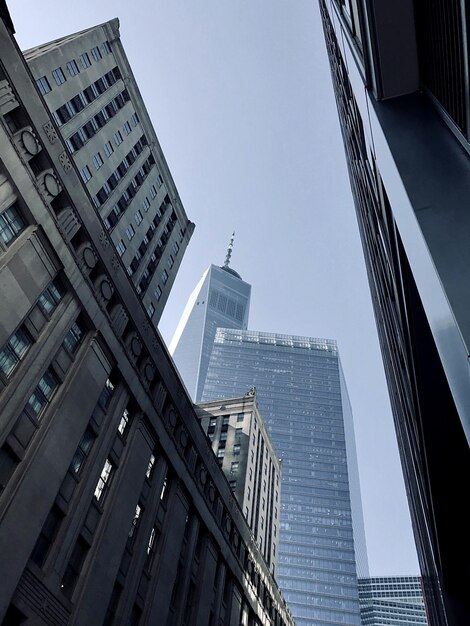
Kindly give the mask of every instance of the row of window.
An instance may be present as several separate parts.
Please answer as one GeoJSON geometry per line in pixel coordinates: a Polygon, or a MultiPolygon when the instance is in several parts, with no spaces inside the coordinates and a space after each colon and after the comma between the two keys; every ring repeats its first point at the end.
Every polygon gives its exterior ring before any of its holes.
{"type": "Polygon", "coordinates": [[[77,151],[116,115],[125,105],[131,99],[128,92],[125,88],[121,93],[117,94],[111,101],[81,127],[68,139],[66,139],[66,144],[71,154],[77,151]]]}
{"type": "MultiPolygon", "coordinates": [[[[121,218],[130,202],[132,198],[129,193],[124,193],[104,220],[107,230],[111,230],[121,218]]],[[[151,186],[150,191],[151,198],[154,199],[158,193],[157,186],[159,189],[164,182],[159,174],[157,178],[157,183],[151,186]]],[[[150,201],[146,195],[142,204],[142,208],[146,211],[150,208],[150,201]]],[[[161,220],[161,214],[159,210],[157,210],[157,217],[161,220]]],[[[130,240],[133,238],[128,235],[128,239],[130,240]]]]}
{"type": "Polygon", "coordinates": [[[111,70],[107,72],[101,77],[95,81],[88,87],[81,91],[75,96],[69,100],[52,113],[54,119],[58,126],[66,123],[107,90],[121,78],[121,74],[117,66],[111,70]]]}
{"type": "Polygon", "coordinates": [[[7,248],[19,235],[25,228],[26,224],[16,204],[15,203],[1,213],[0,214],[0,242],[4,244],[7,248]]]}
{"type": "MultiPolygon", "coordinates": [[[[98,62],[102,57],[101,50],[102,50],[105,55],[111,54],[111,48],[109,42],[107,40],[101,44],[101,49],[97,46],[91,49],[91,54],[95,62],[98,62]]],[[[42,76],[35,81],[41,94],[45,95],[51,91],[52,89],[51,85],[47,76],[42,76]]],[[[51,72],[53,78],[57,86],[59,86],[65,83],[67,79],[62,67],[59,66],[51,72]]],[[[70,77],[74,77],[81,72],[79,65],[75,59],[66,62],[66,68],[70,77]]],[[[92,63],[87,52],[84,52],[78,57],[81,68],[85,71],[92,63]]]]}

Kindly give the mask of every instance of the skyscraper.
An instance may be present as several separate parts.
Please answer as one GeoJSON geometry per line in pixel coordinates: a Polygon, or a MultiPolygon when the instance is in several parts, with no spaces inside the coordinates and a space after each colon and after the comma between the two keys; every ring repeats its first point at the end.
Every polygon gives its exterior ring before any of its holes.
{"type": "Polygon", "coordinates": [[[278,570],[280,503],[280,487],[281,463],[273,446],[262,415],[259,410],[256,398],[256,390],[253,388],[239,398],[232,398],[197,404],[196,411],[202,427],[212,444],[212,448],[249,525],[255,540],[272,574],[276,577],[278,570]]]}
{"type": "Polygon", "coordinates": [[[154,324],[158,323],[194,227],[187,217],[122,45],[118,19],[113,19],[105,23],[36,47],[24,52],[25,58],[71,156],[80,173],[81,179],[98,214],[102,219],[146,309],[154,324]]]}
{"type": "Polygon", "coordinates": [[[359,593],[361,608],[361,626],[427,626],[427,621],[422,590],[421,578],[416,576],[398,576],[394,577],[376,577],[359,579],[359,593]]]}
{"type": "Polygon", "coordinates": [[[357,573],[367,577],[367,563],[351,409],[335,341],[287,335],[219,328],[216,334],[203,391],[203,401],[236,396],[252,385],[256,387],[257,398],[277,453],[282,458],[281,521],[278,579],[282,590],[299,626],[323,626],[327,624],[360,625],[357,573]]]}
{"type": "Polygon", "coordinates": [[[0,1],[0,281],[2,296],[0,319],[0,621],[3,626],[18,626],[25,623],[52,626],[138,625],[205,626],[209,624],[294,626],[293,620],[209,446],[172,361],[132,285],[67,153],[65,146],[13,37],[13,26],[4,2],[0,1]]]}
{"type": "Polygon", "coordinates": [[[218,327],[246,329],[248,320],[251,288],[229,264],[233,243],[233,234],[225,262],[222,267],[211,265],[206,271],[189,298],[177,328],[169,346],[169,350],[173,357],[185,384],[193,400],[198,403],[201,399],[204,383],[215,334],[218,327]]]}
{"type": "Polygon", "coordinates": [[[351,182],[393,412],[430,621],[434,626],[470,624],[470,535],[456,530],[456,506],[467,488],[470,471],[470,378],[469,374],[470,326],[468,287],[470,280],[469,211],[470,175],[470,96],[469,51],[467,38],[468,2],[406,0],[390,3],[373,0],[319,1],[351,182]]]}

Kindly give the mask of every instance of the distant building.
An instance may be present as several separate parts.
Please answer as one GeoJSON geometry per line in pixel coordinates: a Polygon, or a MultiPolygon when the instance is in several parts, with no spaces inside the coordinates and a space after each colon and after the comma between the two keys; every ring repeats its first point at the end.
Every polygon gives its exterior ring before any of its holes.
{"type": "Polygon", "coordinates": [[[330,340],[236,329],[217,329],[203,392],[203,402],[235,397],[251,386],[256,387],[256,397],[277,454],[282,460],[281,519],[278,580],[283,593],[299,626],[324,625],[360,625],[360,614],[357,575],[368,576],[368,570],[351,408],[348,397],[336,343],[330,340]]]}
{"type": "Polygon", "coordinates": [[[4,3],[0,3],[0,276],[2,300],[0,326],[0,624],[14,626],[26,623],[53,626],[137,625],[188,626],[218,624],[294,626],[294,622],[211,450],[173,363],[129,279],[79,177],[79,173],[16,45],[4,3]]]}
{"type": "Polygon", "coordinates": [[[231,252],[233,241],[232,237],[225,263],[221,268],[211,264],[190,296],[171,342],[169,348],[188,391],[195,402],[200,402],[210,356],[217,328],[221,327],[241,329],[247,329],[250,300],[251,286],[242,280],[239,274],[229,266],[231,252]]]}
{"type": "Polygon", "coordinates": [[[377,0],[319,0],[350,177],[392,407],[423,582],[428,617],[433,626],[470,624],[470,534],[456,531],[456,505],[467,491],[470,472],[470,299],[467,291],[470,281],[470,57],[468,41],[469,2],[439,0],[386,2],[377,0]]]}
{"type": "Polygon", "coordinates": [[[122,45],[118,19],[113,20],[25,51],[24,56],[73,160],[96,211],[102,220],[150,317],[156,325],[160,318],[194,227],[187,217],[122,45]]]}
{"type": "Polygon", "coordinates": [[[361,608],[361,620],[362,626],[427,626],[427,622],[420,576],[401,576],[399,577],[378,577],[359,579],[359,593],[361,608]]]}
{"type": "Polygon", "coordinates": [[[278,568],[280,503],[280,485],[281,463],[277,457],[256,400],[256,392],[254,389],[241,397],[196,404],[196,411],[204,431],[212,443],[213,451],[243,512],[256,541],[273,575],[277,575],[278,568]]]}

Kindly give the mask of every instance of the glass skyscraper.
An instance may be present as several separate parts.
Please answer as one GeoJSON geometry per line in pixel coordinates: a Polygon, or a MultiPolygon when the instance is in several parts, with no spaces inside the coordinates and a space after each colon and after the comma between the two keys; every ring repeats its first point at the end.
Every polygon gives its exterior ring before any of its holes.
{"type": "Polygon", "coordinates": [[[420,576],[398,576],[396,577],[378,577],[359,579],[359,593],[361,609],[362,626],[427,626],[427,622],[420,576]]]}
{"type": "Polygon", "coordinates": [[[205,272],[189,299],[169,347],[170,353],[173,357],[189,393],[195,402],[200,402],[210,356],[217,328],[222,327],[241,329],[247,329],[251,289],[250,285],[242,280],[239,274],[229,266],[231,243],[226,261],[223,267],[212,265],[205,272]]]}
{"type": "Polygon", "coordinates": [[[220,328],[216,332],[201,401],[239,396],[252,386],[256,387],[257,398],[278,455],[282,458],[281,521],[278,580],[284,596],[299,626],[361,625],[357,575],[368,577],[365,541],[351,410],[340,362],[336,342],[322,339],[220,328]]]}

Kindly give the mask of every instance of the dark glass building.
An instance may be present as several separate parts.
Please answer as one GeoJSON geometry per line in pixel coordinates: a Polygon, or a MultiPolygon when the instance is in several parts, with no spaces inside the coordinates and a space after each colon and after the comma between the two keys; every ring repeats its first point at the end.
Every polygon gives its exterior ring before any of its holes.
{"type": "Polygon", "coordinates": [[[288,335],[228,329],[217,329],[203,392],[203,402],[237,396],[251,386],[255,386],[257,399],[276,451],[282,460],[279,560],[278,578],[281,589],[299,626],[360,625],[360,616],[357,575],[367,576],[367,562],[352,418],[352,414],[335,341],[288,335]]]}
{"type": "Polygon", "coordinates": [[[390,3],[373,0],[320,0],[320,7],[351,182],[393,412],[422,576],[429,620],[433,626],[455,626],[470,623],[470,535],[456,531],[460,514],[456,511],[470,475],[470,300],[467,286],[470,282],[470,234],[469,90],[468,3],[455,0],[400,0],[390,3]]]}

